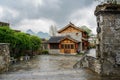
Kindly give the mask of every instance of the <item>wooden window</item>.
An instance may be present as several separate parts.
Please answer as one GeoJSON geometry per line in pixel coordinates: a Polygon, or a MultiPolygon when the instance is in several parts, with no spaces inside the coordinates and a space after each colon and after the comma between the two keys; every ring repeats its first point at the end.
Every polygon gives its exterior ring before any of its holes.
{"type": "Polygon", "coordinates": [[[76,36],[78,36],[78,33],[76,33],[76,36]]]}
{"type": "Polygon", "coordinates": [[[64,44],[63,45],[62,43],[61,48],[64,49],[64,44]]]}
{"type": "Polygon", "coordinates": [[[71,49],[70,46],[71,45],[68,45],[68,49],[71,49]]]}
{"type": "Polygon", "coordinates": [[[68,47],[65,43],[65,49],[69,48],[68,47]]]}
{"type": "Polygon", "coordinates": [[[57,44],[51,44],[50,47],[50,49],[59,49],[59,45],[57,44]]]}
{"type": "Polygon", "coordinates": [[[74,49],[74,45],[72,43],[71,45],[71,49],[74,49]]]}
{"type": "Polygon", "coordinates": [[[62,44],[61,47],[61,49],[74,49],[74,44],[62,44]]]}

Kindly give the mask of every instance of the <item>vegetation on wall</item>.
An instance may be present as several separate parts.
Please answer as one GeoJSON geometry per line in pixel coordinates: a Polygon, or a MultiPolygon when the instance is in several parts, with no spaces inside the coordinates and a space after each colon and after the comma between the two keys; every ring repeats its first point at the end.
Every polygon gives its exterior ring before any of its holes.
{"type": "Polygon", "coordinates": [[[0,27],[0,43],[10,43],[10,48],[11,56],[16,57],[18,57],[26,55],[32,55],[32,53],[38,50],[40,46],[41,42],[40,38],[36,37],[37,36],[32,36],[22,32],[16,32],[13,30],[7,27],[0,27]]]}

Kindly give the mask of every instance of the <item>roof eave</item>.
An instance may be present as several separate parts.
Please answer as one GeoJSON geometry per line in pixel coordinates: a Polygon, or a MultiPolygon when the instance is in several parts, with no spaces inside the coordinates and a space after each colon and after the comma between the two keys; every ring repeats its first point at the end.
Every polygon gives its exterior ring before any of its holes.
{"type": "Polygon", "coordinates": [[[81,29],[74,25],[74,24],[71,23],[65,26],[65,27],[57,31],[59,34],[61,32],[70,26],[75,28],[82,32],[83,32],[85,31],[81,29]]]}

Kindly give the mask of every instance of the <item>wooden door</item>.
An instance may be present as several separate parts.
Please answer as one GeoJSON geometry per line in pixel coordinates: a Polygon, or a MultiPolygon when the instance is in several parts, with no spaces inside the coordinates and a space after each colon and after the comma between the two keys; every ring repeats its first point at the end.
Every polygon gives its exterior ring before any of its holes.
{"type": "Polygon", "coordinates": [[[75,51],[75,44],[61,44],[61,53],[68,54],[75,53],[76,49],[75,51]]]}
{"type": "Polygon", "coordinates": [[[64,49],[64,53],[66,54],[70,54],[71,53],[71,49],[64,49]]]}
{"type": "Polygon", "coordinates": [[[65,40],[61,41],[60,45],[61,47],[60,48],[60,52],[64,54],[70,54],[75,53],[76,49],[75,47],[76,43],[74,41],[67,39],[63,39],[65,40]]]}

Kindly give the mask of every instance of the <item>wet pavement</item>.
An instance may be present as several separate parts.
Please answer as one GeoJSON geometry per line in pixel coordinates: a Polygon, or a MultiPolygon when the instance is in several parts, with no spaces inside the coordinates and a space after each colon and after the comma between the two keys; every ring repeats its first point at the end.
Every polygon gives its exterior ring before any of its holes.
{"type": "Polygon", "coordinates": [[[18,64],[16,64],[10,68],[10,71],[6,73],[0,75],[0,80],[120,80],[120,79],[105,78],[101,78],[96,74],[90,71],[91,70],[79,69],[73,69],[73,65],[78,61],[79,61],[81,57],[79,56],[59,56],[45,55],[41,55],[31,60],[26,62],[22,62],[18,64]]]}
{"type": "Polygon", "coordinates": [[[87,55],[90,56],[97,58],[96,57],[96,49],[92,48],[94,49],[91,49],[89,50],[87,55]]]}

